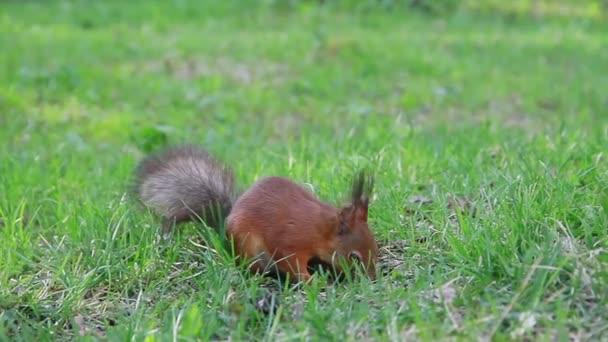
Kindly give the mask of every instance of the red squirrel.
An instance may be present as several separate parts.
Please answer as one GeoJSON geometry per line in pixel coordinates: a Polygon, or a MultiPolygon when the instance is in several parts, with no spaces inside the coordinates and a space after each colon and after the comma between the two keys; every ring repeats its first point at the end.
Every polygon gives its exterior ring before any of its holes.
{"type": "Polygon", "coordinates": [[[343,265],[350,266],[357,264],[363,267],[370,278],[375,278],[377,253],[378,249],[376,241],[368,225],[368,212],[369,200],[373,186],[373,179],[361,173],[354,179],[349,203],[339,208],[315,198],[306,188],[286,178],[274,176],[260,179],[241,195],[235,193],[233,172],[205,151],[191,146],[178,146],[148,157],[138,164],[135,174],[135,192],[143,204],[159,212],[163,217],[163,227],[166,233],[180,222],[203,220],[207,226],[218,229],[223,220],[226,224],[226,233],[234,244],[235,251],[239,259],[251,262],[249,269],[255,273],[273,272],[288,276],[294,281],[305,281],[311,278],[309,263],[314,259],[331,266],[338,272],[344,271],[343,265]]]}

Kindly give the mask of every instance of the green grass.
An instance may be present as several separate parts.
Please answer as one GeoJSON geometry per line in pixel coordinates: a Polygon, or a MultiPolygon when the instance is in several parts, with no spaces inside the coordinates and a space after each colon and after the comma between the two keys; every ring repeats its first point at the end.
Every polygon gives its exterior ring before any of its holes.
{"type": "Polygon", "coordinates": [[[0,335],[3,340],[109,339],[114,340],[202,340],[215,339],[320,340],[483,339],[506,340],[570,338],[608,339],[608,92],[608,26],[591,10],[571,18],[561,15],[533,16],[471,10],[438,17],[410,11],[321,6],[306,1],[294,7],[234,3],[197,6],[194,1],[102,2],[74,1],[2,1],[0,7],[0,218],[0,335]],[[243,188],[264,175],[284,175],[312,186],[320,198],[337,203],[346,196],[351,177],[360,167],[371,167],[376,173],[376,193],[370,209],[371,226],[382,247],[382,274],[376,282],[361,280],[325,288],[319,282],[303,288],[279,287],[270,280],[245,274],[234,265],[229,254],[193,225],[187,225],[169,242],[159,238],[159,220],[124,195],[133,169],[144,154],[161,146],[183,142],[198,143],[232,165],[243,188]],[[279,299],[278,312],[265,314],[259,299],[279,299]]]}

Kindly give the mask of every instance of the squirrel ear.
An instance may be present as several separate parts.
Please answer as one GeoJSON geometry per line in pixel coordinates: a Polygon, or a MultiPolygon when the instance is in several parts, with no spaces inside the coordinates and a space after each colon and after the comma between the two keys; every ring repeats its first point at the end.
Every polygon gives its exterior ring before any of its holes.
{"type": "Polygon", "coordinates": [[[337,234],[342,235],[348,232],[355,222],[356,210],[353,206],[348,206],[342,208],[340,212],[339,219],[337,234]]]}
{"type": "Polygon", "coordinates": [[[355,207],[354,214],[355,221],[360,222],[367,222],[368,218],[368,203],[366,202],[364,203],[366,204],[355,207]]]}
{"type": "Polygon", "coordinates": [[[374,180],[372,176],[366,176],[365,172],[360,172],[355,178],[352,184],[351,196],[350,201],[351,203],[340,210],[339,221],[338,234],[345,234],[358,222],[367,222],[368,218],[368,213],[369,199],[372,192],[374,180]]]}

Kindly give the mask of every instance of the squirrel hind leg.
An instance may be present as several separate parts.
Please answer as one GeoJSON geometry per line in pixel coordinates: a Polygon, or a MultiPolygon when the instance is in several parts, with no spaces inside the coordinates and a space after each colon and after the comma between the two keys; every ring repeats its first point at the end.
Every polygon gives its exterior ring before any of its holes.
{"type": "Polygon", "coordinates": [[[244,233],[232,233],[229,224],[228,233],[233,242],[237,256],[238,263],[242,264],[246,263],[250,272],[254,274],[274,274],[278,275],[280,271],[272,257],[267,251],[262,238],[256,234],[244,233]]]}
{"type": "Polygon", "coordinates": [[[263,252],[258,255],[254,257],[249,260],[250,263],[249,268],[252,273],[256,274],[260,274],[274,278],[282,278],[286,275],[281,270],[277,263],[273,259],[267,252],[263,252]]]}
{"type": "Polygon", "coordinates": [[[290,280],[295,283],[302,282],[308,282],[312,277],[308,269],[308,263],[311,258],[309,255],[294,254],[282,259],[277,262],[278,268],[281,273],[289,276],[290,280]]]}

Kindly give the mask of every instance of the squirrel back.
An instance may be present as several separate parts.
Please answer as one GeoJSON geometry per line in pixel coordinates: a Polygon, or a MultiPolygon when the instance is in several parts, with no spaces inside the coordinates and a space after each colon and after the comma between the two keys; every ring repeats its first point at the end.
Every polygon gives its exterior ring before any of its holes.
{"type": "Polygon", "coordinates": [[[202,220],[209,226],[217,229],[228,214],[236,197],[234,189],[234,177],[232,171],[215,159],[206,151],[190,146],[181,146],[168,149],[159,153],[149,156],[140,162],[135,172],[135,180],[133,190],[143,204],[159,213],[163,218],[163,227],[166,233],[175,224],[188,221],[202,220]]]}

